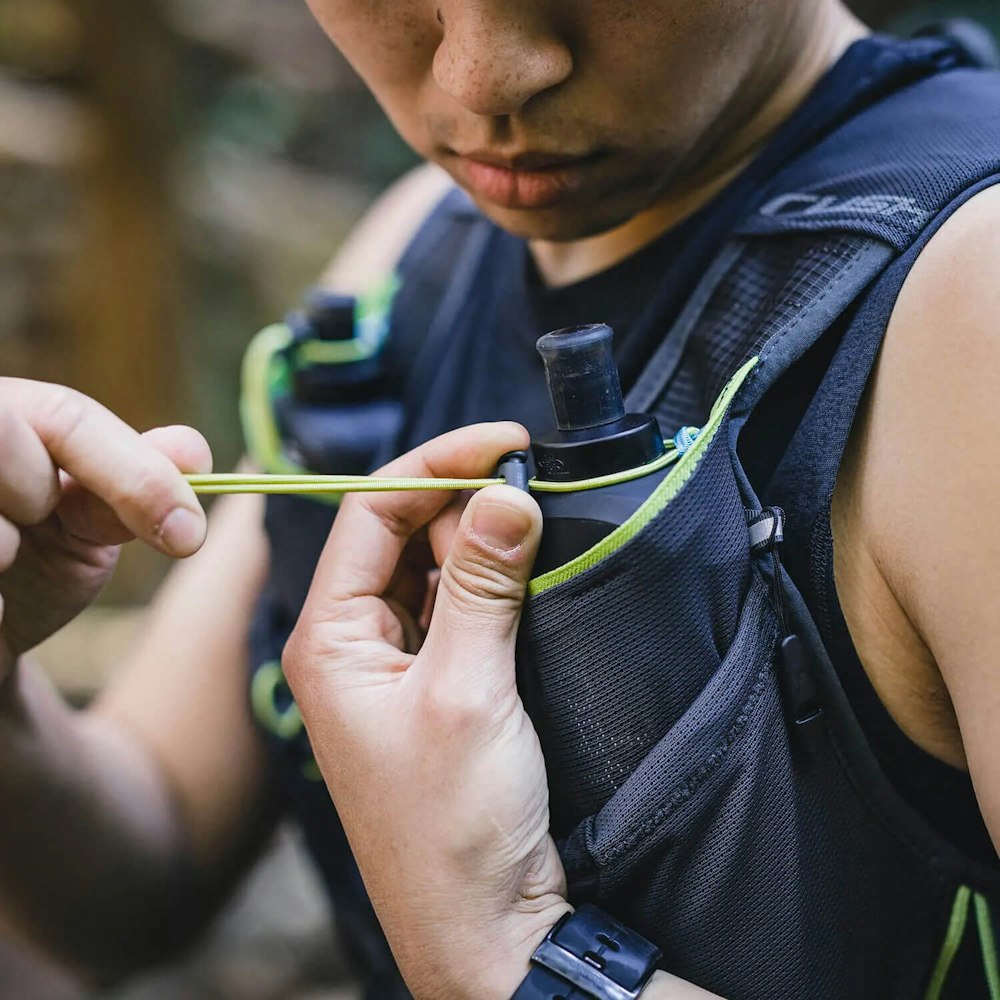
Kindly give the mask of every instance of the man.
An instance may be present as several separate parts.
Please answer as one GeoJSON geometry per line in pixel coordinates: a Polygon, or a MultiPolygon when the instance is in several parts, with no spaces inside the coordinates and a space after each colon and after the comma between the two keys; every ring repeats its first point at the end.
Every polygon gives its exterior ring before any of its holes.
{"type": "MultiPolygon", "coordinates": [[[[68,712],[22,656],[91,600],[114,563],[114,546],[134,535],[177,557],[193,553],[205,532],[197,504],[179,474],[208,466],[205,444],[189,429],[162,429],[140,438],[94,404],[58,387],[3,380],[4,461],[0,476],[4,614],[0,730],[0,893],[7,926],[73,966],[110,976],[182,944],[209,916],[274,822],[276,794],[246,706],[245,640],[256,598],[270,572],[258,504],[240,499],[219,506],[203,554],[168,582],[131,670],[86,714],[68,712]]],[[[527,278],[536,313],[575,323],[574,302],[623,315],[622,377],[633,383],[658,345],[635,335],[637,303],[700,242],[717,251],[735,221],[725,199],[752,199],[768,156],[793,160],[852,117],[881,97],[866,89],[895,57],[861,40],[866,33],[837,0],[573,5],[515,0],[370,3],[312,0],[311,8],[415,149],[447,170],[493,224],[500,253],[483,266],[527,278]]],[[[565,873],[550,833],[543,755],[514,687],[514,635],[540,527],[536,506],[517,491],[495,486],[462,505],[432,498],[353,498],[343,505],[285,660],[286,672],[380,921],[411,992],[418,996],[509,996],[528,973],[530,953],[568,906],[565,873]],[[425,569],[444,567],[427,637],[417,654],[404,638],[427,595],[425,569]],[[423,559],[411,562],[410,536],[424,536],[423,559]]],[[[998,346],[992,333],[1000,199],[985,181],[933,232],[893,303],[883,352],[838,478],[832,513],[842,642],[853,644],[883,712],[880,764],[903,782],[917,760],[921,785],[941,793],[937,810],[909,789],[907,809],[932,817],[977,865],[983,949],[991,939],[987,895],[995,862],[977,811],[995,840],[1000,826],[992,710],[996,704],[994,595],[1000,587],[993,499],[998,483],[992,453],[998,346]],[[974,818],[961,814],[973,791],[979,802],[974,818]]],[[[781,941],[750,955],[697,955],[697,943],[718,929],[696,922],[677,958],[707,983],[730,982],[739,995],[830,996],[830,961],[851,967],[864,995],[940,995],[966,926],[960,889],[940,961],[921,953],[932,983],[902,969],[898,947],[817,958],[814,981],[772,986],[755,969],[775,965],[781,941]]],[[[453,371],[443,388],[456,405],[444,416],[428,403],[407,430],[416,445],[455,422],[520,416],[535,431],[545,400],[523,392],[515,412],[498,412],[518,389],[513,344],[469,334],[468,385],[453,371]]],[[[503,453],[528,443],[523,428],[496,422],[445,435],[395,461],[395,475],[486,476],[503,453]]],[[[402,229],[427,215],[442,193],[439,181],[412,179],[348,253],[372,265],[365,281],[394,266],[402,229]]],[[[351,872],[327,857],[339,828],[318,817],[311,840],[347,899],[351,872]]],[[[697,997],[703,992],[660,971],[643,996],[697,997]]],[[[620,902],[651,893],[669,910],[673,885],[638,882],[621,891],[620,902]]],[[[824,927],[825,901],[794,901],[803,926],[824,927]]],[[[838,206],[813,199],[813,218],[838,206]]],[[[554,794],[569,776],[549,773],[554,794]]],[[[722,898],[731,910],[753,901],[722,898]]]]}

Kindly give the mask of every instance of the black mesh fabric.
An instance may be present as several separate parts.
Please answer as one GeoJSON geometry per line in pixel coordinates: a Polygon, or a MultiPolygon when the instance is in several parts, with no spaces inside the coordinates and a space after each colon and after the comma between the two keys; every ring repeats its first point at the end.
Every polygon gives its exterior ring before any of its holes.
{"type": "MultiPolygon", "coordinates": [[[[523,695],[540,735],[550,774],[554,832],[559,836],[573,901],[594,901],[662,946],[666,969],[729,998],[916,998],[924,995],[939,953],[956,888],[965,877],[996,893],[996,876],[964,867],[927,829],[895,811],[898,805],[887,786],[873,790],[856,768],[866,759],[846,705],[837,711],[837,725],[815,722],[810,741],[791,723],[776,646],[779,632],[769,568],[755,565],[748,551],[744,507],[751,500],[741,491],[732,436],[725,423],[682,491],[641,533],[599,565],[528,602],[519,653],[523,695]]],[[[859,236],[829,234],[755,243],[745,251],[709,298],[655,410],[665,422],[704,422],[715,395],[741,362],[787,331],[806,305],[827,297],[841,275],[871,244],[859,236]]],[[[948,987],[957,997],[987,996],[981,968],[965,957],[952,971],[948,987]]],[[[809,643],[810,671],[836,688],[835,672],[820,642],[809,643]]],[[[811,630],[807,613],[796,605],[791,627],[811,630]]],[[[798,331],[804,353],[821,331],[798,331]]]]}
{"type": "Polygon", "coordinates": [[[849,261],[854,258],[870,241],[850,234],[826,234],[822,237],[805,235],[750,242],[727,278],[713,294],[692,333],[687,348],[654,409],[662,427],[703,424],[718,393],[743,362],[758,353],[762,346],[794,317],[804,303],[817,300],[849,261]]]}
{"type": "MultiPolygon", "coordinates": [[[[563,849],[574,898],[596,901],[662,945],[666,968],[728,998],[913,998],[923,996],[948,918],[952,888],[928,876],[925,862],[887,827],[877,825],[839,764],[831,742],[809,754],[790,736],[773,662],[777,627],[765,582],[754,573],[731,647],[710,683],[606,805],[575,832],[563,849]]],[[[963,997],[986,996],[979,987],[967,983],[963,997]]]]}

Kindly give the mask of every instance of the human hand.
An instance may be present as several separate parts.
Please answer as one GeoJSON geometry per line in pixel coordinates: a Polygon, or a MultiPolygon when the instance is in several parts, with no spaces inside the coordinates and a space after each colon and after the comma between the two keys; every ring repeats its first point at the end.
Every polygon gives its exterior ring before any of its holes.
{"type": "Polygon", "coordinates": [[[95,598],[114,569],[121,544],[137,536],[168,555],[184,558],[200,548],[206,531],[204,512],[182,473],[211,471],[211,452],[201,435],[187,427],[162,428],[140,435],[99,404],[74,390],[52,384],[0,377],[0,685],[9,675],[18,657],[66,624],[95,598]]]}
{"type": "MultiPolygon", "coordinates": [[[[567,909],[564,872],[549,831],[548,790],[540,745],[515,686],[514,649],[522,602],[541,532],[541,514],[531,497],[509,487],[489,487],[468,500],[437,492],[354,495],[345,499],[317,569],[310,593],[285,654],[284,668],[307,727],[318,764],[333,797],[373,903],[407,984],[416,997],[510,997],[527,971],[529,956],[548,930],[567,909]],[[427,570],[442,567],[426,638],[416,653],[407,638],[427,601],[427,570]]],[[[527,433],[515,423],[470,427],[438,438],[386,467],[382,474],[396,476],[481,477],[489,474],[503,453],[527,446],[527,433]]]]}

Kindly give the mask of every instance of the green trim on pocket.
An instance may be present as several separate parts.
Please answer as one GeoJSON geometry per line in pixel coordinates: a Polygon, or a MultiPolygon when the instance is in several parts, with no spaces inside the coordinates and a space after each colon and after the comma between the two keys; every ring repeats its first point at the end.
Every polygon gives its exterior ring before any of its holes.
{"type": "Polygon", "coordinates": [[[955,957],[964,939],[972,893],[968,887],[963,885],[957,890],[944,941],[927,989],[924,1000],[939,1000],[955,957]]]}
{"type": "Polygon", "coordinates": [[[529,585],[529,594],[536,596],[556,586],[567,582],[607,558],[630,541],[658,515],[678,494],[691,477],[722,424],[734,396],[757,363],[759,358],[754,357],[738,370],[723,390],[714,405],[709,419],[695,442],[651,495],[633,515],[596,545],[564,565],[533,579],[529,585]]]}

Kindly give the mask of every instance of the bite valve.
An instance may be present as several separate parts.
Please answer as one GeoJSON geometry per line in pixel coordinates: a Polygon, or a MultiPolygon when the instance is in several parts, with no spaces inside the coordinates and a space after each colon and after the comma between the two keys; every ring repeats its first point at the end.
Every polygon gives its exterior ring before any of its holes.
{"type": "Polygon", "coordinates": [[[537,348],[545,364],[546,376],[558,430],[572,431],[601,426],[622,419],[626,414],[619,377],[612,353],[613,330],[604,323],[566,328],[548,333],[538,340],[537,348]]]}
{"type": "Polygon", "coordinates": [[[556,420],[557,430],[534,441],[532,447],[539,478],[550,481],[583,480],[641,467],[664,455],[665,447],[656,421],[651,415],[626,413],[618,372],[612,353],[613,330],[604,323],[553,331],[540,338],[536,346],[544,361],[548,386],[556,420]]]}

